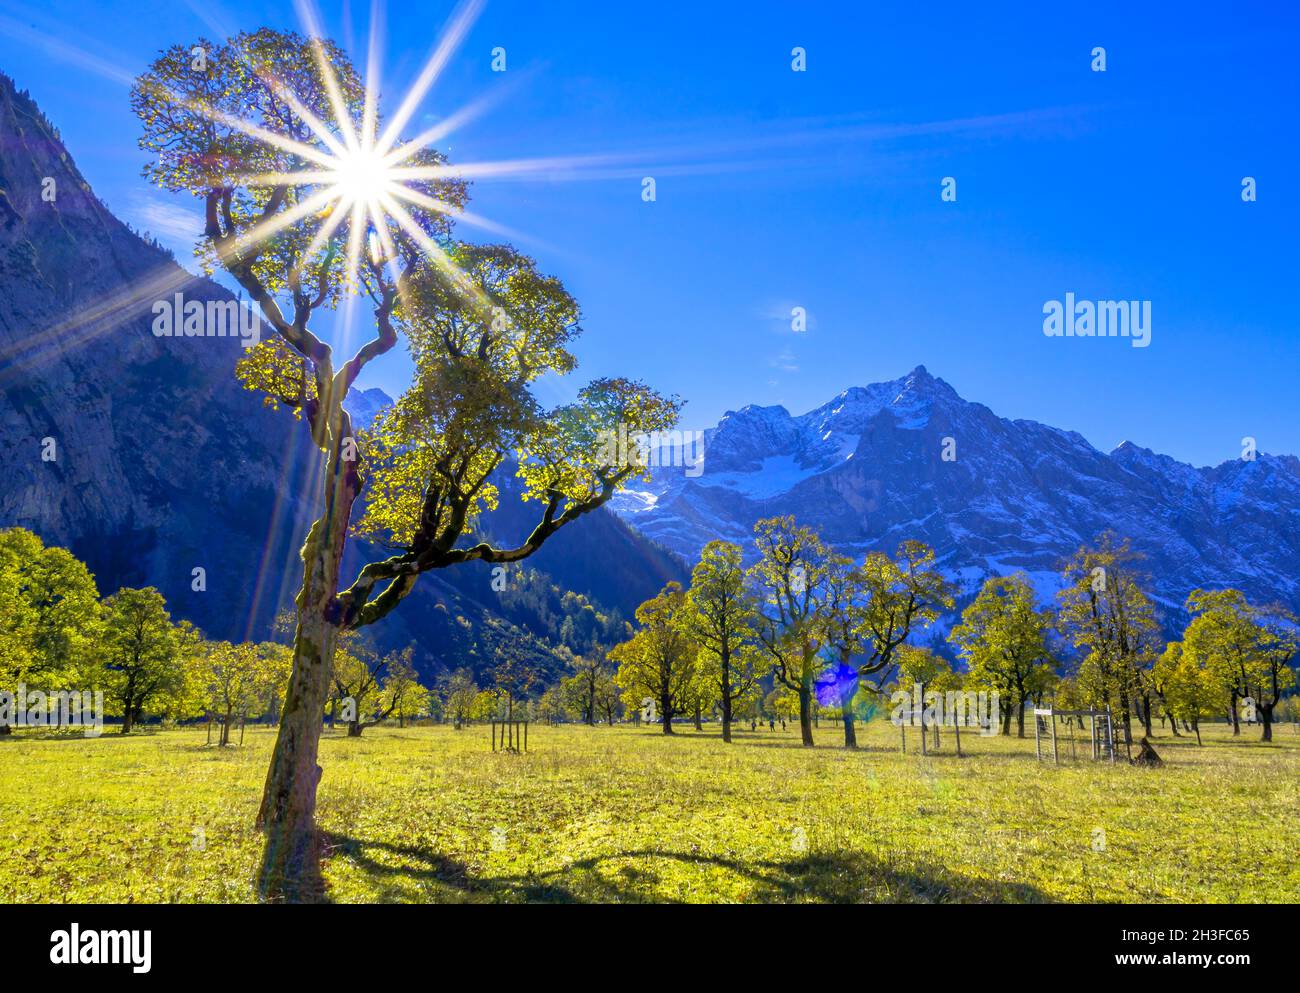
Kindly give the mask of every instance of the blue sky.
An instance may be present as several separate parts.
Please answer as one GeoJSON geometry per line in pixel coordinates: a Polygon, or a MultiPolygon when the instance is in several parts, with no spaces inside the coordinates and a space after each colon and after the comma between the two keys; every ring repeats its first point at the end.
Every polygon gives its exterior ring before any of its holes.
{"type": "MultiPolygon", "coordinates": [[[[1300,335],[1295,272],[1298,75],[1293,67],[1300,15],[1275,3],[1135,8],[1128,4],[981,5],[979,13],[939,4],[601,3],[491,1],[412,125],[441,118],[485,95],[501,99],[440,146],[456,161],[609,154],[612,162],[557,176],[475,183],[472,209],[527,236],[519,243],[564,280],[585,308],[579,376],[629,374],[688,399],[682,427],[702,428],[743,404],[781,404],[799,414],[850,386],[893,378],[920,364],[996,412],[1078,430],[1104,451],[1125,439],[1200,465],[1237,457],[1246,434],[1264,451],[1300,453],[1300,335]],[[1056,339],[1042,335],[1042,305],[1071,291],[1080,299],[1150,299],[1154,325],[1147,349],[1120,339],[1056,339]],[[1241,202],[1242,177],[1258,180],[1258,203],[1241,202]],[[807,309],[808,331],[790,331],[792,307],[807,309]],[[957,202],[940,201],[943,177],[957,179],[957,202]],[[656,177],[657,201],[641,201],[641,178],[656,177]],[[1093,47],[1106,48],[1107,72],[1090,71],[1093,47]],[[807,72],[790,71],[794,46],[807,50],[807,72]],[[506,48],[507,72],[491,72],[491,50],[506,48]]],[[[0,65],[53,119],[82,171],[118,216],[156,234],[184,260],[198,206],[144,184],[126,83],[163,46],[214,32],[204,18],[236,28],[299,25],[291,4],[236,2],[0,3],[0,65]]],[[[383,103],[391,109],[434,45],[452,4],[391,2],[386,9],[383,103]]],[[[321,3],[325,29],[363,61],[370,5],[321,3]]],[[[400,391],[406,361],[396,354],[375,368],[369,384],[400,391]]]]}

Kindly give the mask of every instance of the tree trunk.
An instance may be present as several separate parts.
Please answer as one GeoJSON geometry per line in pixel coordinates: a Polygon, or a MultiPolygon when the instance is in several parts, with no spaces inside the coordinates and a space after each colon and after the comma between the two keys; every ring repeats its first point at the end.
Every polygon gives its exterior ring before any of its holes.
{"type": "Polygon", "coordinates": [[[229,743],[232,714],[229,709],[224,713],[222,726],[219,741],[219,747],[226,747],[229,743]]]}
{"type": "Polygon", "coordinates": [[[123,712],[123,721],[120,733],[125,736],[132,730],[134,723],[134,696],[135,676],[133,671],[128,677],[123,698],[124,703],[123,712]]]}
{"type": "Polygon", "coordinates": [[[257,825],[267,834],[258,888],[269,899],[301,902],[319,897],[319,847],[314,820],[317,787],[321,773],[317,756],[322,725],[321,716],[328,690],[337,631],[320,616],[306,616],[300,608],[293,669],[276,744],[269,769],[257,825]]]}
{"type": "Polygon", "coordinates": [[[1262,703],[1257,705],[1256,712],[1262,724],[1261,741],[1269,742],[1273,740],[1272,728],[1274,704],[1263,705],[1262,703]]]}
{"type": "Polygon", "coordinates": [[[1240,735],[1240,724],[1237,704],[1238,696],[1235,691],[1231,695],[1231,716],[1233,728],[1233,733],[1234,737],[1240,735]]]}
{"type": "Polygon", "coordinates": [[[348,722],[347,737],[361,737],[363,729],[363,724],[358,720],[348,722]]]}
{"type": "Polygon", "coordinates": [[[694,727],[697,732],[702,731],[701,710],[701,705],[697,700],[694,710],[694,727]]]}
{"type": "Polygon", "coordinates": [[[662,733],[666,735],[674,734],[671,723],[672,713],[672,700],[670,695],[665,693],[661,695],[660,703],[662,727],[662,733]]]}
{"type": "Polygon", "coordinates": [[[1020,739],[1025,738],[1025,713],[1026,697],[1021,695],[1019,701],[1019,705],[1016,711],[1017,735],[1020,739]]]}
{"type": "Polygon", "coordinates": [[[811,687],[806,679],[800,688],[799,696],[801,740],[804,747],[813,747],[814,743],[812,731],[811,714],[811,687]]]}
{"type": "Polygon", "coordinates": [[[339,630],[336,624],[338,584],[353,504],[360,489],[357,463],[343,458],[345,435],[350,434],[350,423],[337,398],[322,396],[319,402],[335,404],[330,419],[330,451],[325,472],[322,514],[309,531],[302,550],[303,582],[298,595],[293,667],[281,723],[256,824],[267,835],[257,887],[265,899],[298,903],[320,899],[323,894],[319,863],[320,846],[314,819],[317,789],[322,771],[317,761],[324,709],[329,694],[332,666],[339,630]]]}
{"type": "Polygon", "coordinates": [[[852,704],[852,695],[842,696],[841,705],[841,715],[844,731],[844,744],[847,749],[857,749],[857,743],[852,704]]]}
{"type": "Polygon", "coordinates": [[[721,692],[721,704],[722,738],[724,742],[728,743],[732,742],[731,732],[732,708],[729,657],[729,653],[725,652],[722,659],[721,682],[720,686],[721,692]]]}
{"type": "Polygon", "coordinates": [[[1125,695],[1123,701],[1122,718],[1122,722],[1124,733],[1124,740],[1126,751],[1126,757],[1132,759],[1132,738],[1131,727],[1132,719],[1130,699],[1125,695]]]}
{"type": "Polygon", "coordinates": [[[1198,747],[1199,746],[1203,745],[1199,728],[1199,719],[1193,722],[1193,727],[1196,734],[1198,747]]]}
{"type": "Polygon", "coordinates": [[[1151,703],[1149,694],[1143,694],[1142,700],[1141,715],[1147,737],[1149,738],[1153,736],[1151,708],[1151,703]]]}

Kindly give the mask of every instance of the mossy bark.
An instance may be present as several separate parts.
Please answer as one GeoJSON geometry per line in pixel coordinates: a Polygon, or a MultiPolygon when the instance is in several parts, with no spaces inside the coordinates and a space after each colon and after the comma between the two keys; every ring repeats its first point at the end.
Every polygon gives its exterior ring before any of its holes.
{"type": "Polygon", "coordinates": [[[336,446],[327,466],[324,511],[312,528],[303,547],[304,579],[298,597],[292,673],[257,821],[267,838],[257,887],[266,900],[281,902],[310,902],[323,896],[319,862],[321,849],[315,823],[316,795],[321,773],[317,757],[338,634],[336,597],[352,507],[359,490],[355,462],[345,461],[336,446]]]}

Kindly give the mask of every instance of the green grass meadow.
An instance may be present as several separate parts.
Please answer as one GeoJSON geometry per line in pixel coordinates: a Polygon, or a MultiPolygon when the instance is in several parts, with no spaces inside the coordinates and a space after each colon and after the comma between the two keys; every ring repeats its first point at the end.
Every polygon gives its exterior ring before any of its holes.
{"type": "MultiPolygon", "coordinates": [[[[358,740],[328,731],[322,743],[319,820],[330,841],[325,874],[334,901],[467,902],[1292,902],[1300,900],[1300,737],[1289,724],[1263,745],[1254,727],[1234,741],[1224,725],[1207,729],[1205,747],[1156,731],[1165,766],[1154,769],[1082,761],[1057,767],[1035,761],[1033,740],[962,736],[962,759],[945,731],[940,753],[921,757],[914,731],[902,755],[896,728],[879,719],[860,731],[860,750],[844,751],[840,729],[822,721],[815,750],[800,748],[797,731],[740,730],[733,745],[722,744],[716,723],[668,737],[652,727],[531,726],[528,754],[492,752],[489,727],[377,727],[358,740]]],[[[243,747],[208,747],[203,728],[84,737],[15,735],[0,742],[0,902],[250,902],[261,837],[251,828],[275,731],[249,727],[243,747]]]]}

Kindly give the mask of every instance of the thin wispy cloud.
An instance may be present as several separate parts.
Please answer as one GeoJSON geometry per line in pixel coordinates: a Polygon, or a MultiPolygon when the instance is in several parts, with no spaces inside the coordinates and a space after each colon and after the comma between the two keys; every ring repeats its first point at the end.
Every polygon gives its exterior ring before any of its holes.
{"type": "Polygon", "coordinates": [[[798,361],[791,347],[787,346],[769,360],[769,365],[781,372],[789,374],[797,373],[799,369],[798,361]]]}
{"type": "Polygon", "coordinates": [[[133,197],[126,211],[128,217],[137,229],[146,232],[159,241],[167,243],[169,247],[185,247],[187,252],[201,238],[204,228],[204,219],[197,210],[187,210],[178,203],[158,200],[142,194],[133,197]]]}

